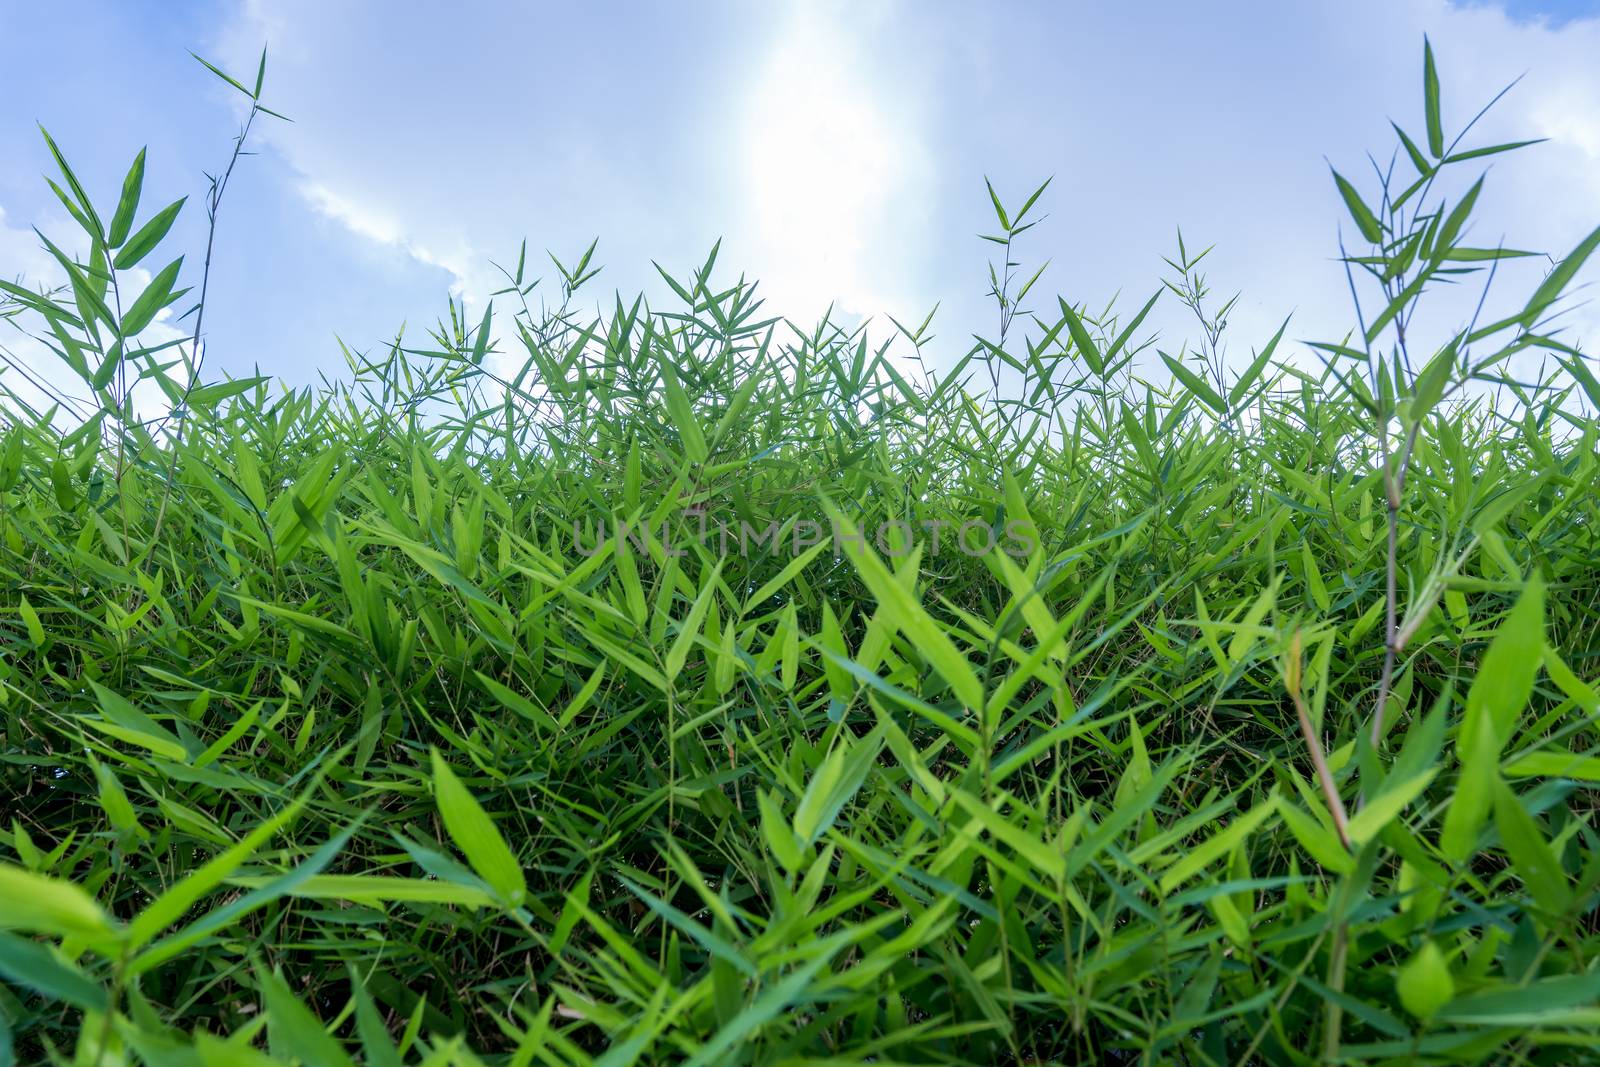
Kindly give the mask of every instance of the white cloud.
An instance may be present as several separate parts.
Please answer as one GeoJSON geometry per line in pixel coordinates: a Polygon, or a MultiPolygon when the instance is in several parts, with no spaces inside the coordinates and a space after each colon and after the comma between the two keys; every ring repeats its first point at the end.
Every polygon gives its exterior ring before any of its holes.
{"type": "Polygon", "coordinates": [[[443,269],[455,279],[451,291],[457,295],[464,294],[469,276],[483,269],[484,264],[479,262],[480,254],[459,237],[454,238],[451,252],[442,254],[420,243],[408,227],[379,208],[359,203],[321,183],[308,179],[299,184],[299,192],[318,212],[344,226],[356,235],[378,243],[396,248],[417,261],[443,269]]]}

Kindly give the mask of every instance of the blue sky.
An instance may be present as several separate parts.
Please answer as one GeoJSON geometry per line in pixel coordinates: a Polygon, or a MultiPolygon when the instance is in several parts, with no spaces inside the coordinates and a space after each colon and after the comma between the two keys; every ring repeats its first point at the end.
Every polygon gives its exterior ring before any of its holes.
{"type": "MultiPolygon", "coordinates": [[[[0,275],[48,275],[29,226],[61,233],[67,220],[39,176],[52,168],[34,121],[50,128],[94,193],[109,203],[134,152],[148,144],[147,204],[192,194],[180,240],[198,265],[205,171],[221,164],[240,116],[238,101],[186,55],[191,48],[234,70],[251,70],[263,41],[270,46],[267,101],[297,121],[265,126],[224,205],[207,332],[210,366],[245,374],[255,365],[298,383],[341,368],[335,335],[360,349],[383,343],[405,322],[419,339],[452,292],[479,308],[521,241],[568,256],[598,237],[602,273],[590,299],[662,290],[649,263],[687,270],[721,237],[724,272],[761,278],[774,311],[808,322],[834,301],[846,315],[920,317],[938,301],[936,362],[951,363],[994,317],[985,300],[986,173],[1009,199],[1053,176],[1045,220],[1021,250],[1026,262],[1052,261],[1040,289],[1101,305],[1120,291],[1128,302],[1154,291],[1180,224],[1192,245],[1214,243],[1212,285],[1243,294],[1233,319],[1234,353],[1241,359],[1293,310],[1296,337],[1338,336],[1350,320],[1341,273],[1332,261],[1341,214],[1326,167],[1361,173],[1366,150],[1389,151],[1388,118],[1420,129],[1420,39],[1428,32],[1441,59],[1447,122],[1460,122],[1506,81],[1528,76],[1484,126],[1484,137],[1549,137],[1549,143],[1495,165],[1480,214],[1481,239],[1564,253],[1600,218],[1600,0],[1175,4],[738,3],[490,4],[262,2],[37,4],[0,0],[0,64],[10,88],[0,116],[0,275]]],[[[1171,349],[1193,331],[1171,305],[1151,319],[1171,349]]],[[[1580,308],[1572,328],[1586,337],[1600,318],[1580,308]]]]}

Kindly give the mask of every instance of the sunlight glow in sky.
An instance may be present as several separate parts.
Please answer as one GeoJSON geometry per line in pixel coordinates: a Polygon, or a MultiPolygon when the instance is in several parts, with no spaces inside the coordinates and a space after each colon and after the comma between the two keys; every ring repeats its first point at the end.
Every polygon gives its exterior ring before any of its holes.
{"type": "Polygon", "coordinates": [[[749,236],[767,268],[762,280],[779,305],[820,314],[836,298],[846,311],[867,315],[882,306],[870,252],[886,240],[881,221],[892,197],[903,193],[917,149],[903,128],[891,122],[879,99],[880,89],[868,83],[866,58],[838,24],[807,9],[795,11],[744,101],[740,123],[742,211],[752,223],[749,236]]]}

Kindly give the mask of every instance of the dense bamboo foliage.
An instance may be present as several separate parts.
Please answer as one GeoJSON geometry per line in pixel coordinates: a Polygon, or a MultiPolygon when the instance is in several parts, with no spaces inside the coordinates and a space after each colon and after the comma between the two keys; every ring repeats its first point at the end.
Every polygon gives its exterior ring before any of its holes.
{"type": "MultiPolygon", "coordinates": [[[[1600,553],[1594,365],[1553,320],[1600,230],[1510,298],[1488,281],[1512,250],[1467,246],[1478,159],[1509,148],[1447,139],[1430,52],[1421,123],[1372,181],[1334,183],[1350,212],[1351,335],[1311,346],[1282,331],[1236,367],[1220,359],[1225,317],[1186,247],[1161,294],[1130,316],[1043,297],[1015,250],[1042,207],[994,201],[998,332],[939,375],[928,322],[872,341],[865,327],[796,328],[714,264],[668,281],[675,306],[617,301],[595,314],[593,248],[539,280],[523,255],[480,317],[455,304],[428,338],[348,357],[349,374],[313,390],[203,378],[195,357],[209,267],[184,267],[162,240],[179,206],[151,211],[140,159],[105,214],[59,152],[58,192],[84,233],[56,238],[62,288],[6,284],[3,313],[53,349],[73,381],[48,410],[9,389],[0,444],[0,1063],[1032,1063],[1591,1062],[1600,1033],[1595,717],[1600,714],[1600,553]],[[1444,284],[1488,286],[1487,311],[1419,348],[1431,293],[1444,284]],[[1143,325],[1157,298],[1189,305],[1204,328],[1198,351],[1159,356],[1143,325]],[[154,347],[139,339],[169,304],[186,336],[154,347]],[[133,401],[153,383],[169,400],[152,420],[133,401]],[[1533,352],[1549,373],[1519,380],[1533,352]]],[[[215,225],[232,162],[205,199],[215,225]]]]}

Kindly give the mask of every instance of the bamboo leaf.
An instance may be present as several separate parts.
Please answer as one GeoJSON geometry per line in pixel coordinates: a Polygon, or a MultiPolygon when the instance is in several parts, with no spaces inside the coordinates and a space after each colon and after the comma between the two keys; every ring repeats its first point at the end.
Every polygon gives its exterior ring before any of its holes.
{"type": "Polygon", "coordinates": [[[433,785],[439,813],[452,840],[466,857],[473,870],[492,888],[504,904],[511,907],[520,907],[526,896],[526,883],[521,865],[489,817],[444,760],[437,749],[430,749],[433,785]]]}
{"type": "Polygon", "coordinates": [[[1424,38],[1424,111],[1429,151],[1435,159],[1441,159],[1445,151],[1441,116],[1440,93],[1440,84],[1430,40],[1424,38]]]}
{"type": "Polygon", "coordinates": [[[180,198],[159,211],[146,222],[135,234],[119,247],[113,262],[117,270],[126,270],[135,266],[157,247],[170,230],[187,198],[180,198]]]}
{"type": "Polygon", "coordinates": [[[1448,965],[1436,944],[1432,940],[1424,942],[1422,946],[1400,970],[1396,980],[1396,991],[1403,1006],[1414,1016],[1420,1019],[1430,1019],[1455,997],[1455,987],[1448,965]]]}

